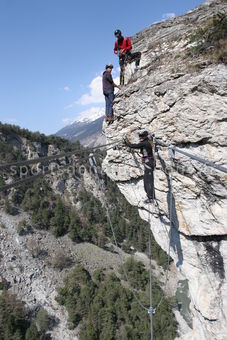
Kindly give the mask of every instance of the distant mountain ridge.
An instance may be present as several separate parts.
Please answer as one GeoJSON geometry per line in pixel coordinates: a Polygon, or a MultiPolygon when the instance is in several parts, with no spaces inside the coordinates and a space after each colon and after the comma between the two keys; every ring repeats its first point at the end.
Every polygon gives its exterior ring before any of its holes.
{"type": "Polygon", "coordinates": [[[57,132],[56,135],[63,138],[73,141],[78,140],[82,145],[87,146],[97,146],[105,143],[105,137],[102,133],[102,126],[104,117],[102,114],[102,116],[94,120],[95,116],[91,117],[91,118],[84,116],[72,123],[72,124],[68,125],[57,132]]]}

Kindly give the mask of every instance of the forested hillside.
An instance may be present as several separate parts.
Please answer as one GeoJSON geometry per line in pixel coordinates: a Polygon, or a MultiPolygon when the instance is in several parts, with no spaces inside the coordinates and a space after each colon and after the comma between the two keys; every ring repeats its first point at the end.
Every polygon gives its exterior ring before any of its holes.
{"type": "MultiPolygon", "coordinates": [[[[53,260],[49,260],[49,255],[36,244],[35,237],[36,233],[49,233],[56,238],[56,248],[52,252],[58,252],[57,242],[63,237],[69,238],[73,244],[91,243],[116,256],[116,249],[113,243],[113,236],[106,217],[106,213],[100,193],[100,189],[96,183],[94,174],[89,168],[88,156],[90,151],[83,148],[77,143],[71,143],[56,137],[48,137],[12,126],[0,124],[0,162],[4,163],[40,157],[75,150],[76,156],[68,157],[44,163],[49,170],[51,164],[63,165],[63,170],[58,174],[59,167],[53,167],[53,172],[44,173],[41,177],[28,183],[23,183],[10,189],[1,191],[1,210],[8,216],[18,216],[20,221],[16,226],[16,239],[19,235],[21,241],[29,238],[28,248],[32,257],[41,262],[45,260],[46,266],[50,266],[61,273],[65,272],[64,286],[59,282],[58,294],[56,298],[58,303],[65,306],[68,312],[68,329],[76,329],[79,324],[79,339],[121,339],[125,337],[135,339],[146,339],[149,333],[149,319],[147,314],[136,302],[130,289],[130,285],[136,289],[144,304],[149,308],[148,283],[148,274],[143,264],[132,258],[126,262],[127,272],[131,283],[126,282],[122,274],[122,268],[118,267],[117,271],[112,268],[100,268],[90,272],[82,265],[78,265],[67,251],[53,260]],[[72,166],[73,157],[76,159],[76,170],[72,173],[67,171],[68,167],[72,166]],[[68,183],[76,182],[76,189],[71,192],[68,188],[68,183]],[[56,179],[64,185],[64,190],[59,191],[59,186],[55,185],[56,179]],[[84,165],[84,173],[79,173],[78,168],[84,165]],[[29,218],[20,218],[24,214],[29,218]]],[[[148,243],[148,224],[140,219],[136,208],[129,205],[115,184],[104,175],[100,173],[104,192],[119,247],[126,253],[132,256],[137,251],[147,253],[148,243]]],[[[26,306],[15,309],[6,307],[11,303],[14,282],[2,276],[0,312],[1,319],[6,321],[0,333],[3,339],[11,339],[13,334],[18,334],[18,339],[39,339],[46,337],[45,331],[51,339],[52,330],[56,325],[56,320],[51,322],[51,317],[43,308],[42,304],[30,306],[31,313],[26,306]],[[45,325],[44,329],[40,328],[39,323],[40,314],[42,315],[45,325]]],[[[169,303],[165,300],[154,319],[155,334],[159,334],[163,340],[173,338],[176,331],[176,323],[169,303]]],[[[13,174],[10,168],[1,170],[1,185],[32,175],[32,165],[27,165],[26,175],[21,176],[20,167],[13,174]]],[[[152,238],[152,258],[165,269],[167,264],[167,256],[152,238]]],[[[154,300],[157,305],[162,293],[157,280],[153,288],[154,300]]],[[[98,150],[95,154],[99,166],[106,152],[98,150]]],[[[20,295],[17,299],[26,301],[26,296],[20,295]]],[[[2,221],[2,230],[7,233],[6,227],[2,221]]],[[[26,271],[25,265],[21,270],[26,271]]],[[[0,264],[3,265],[4,257],[0,264]]],[[[10,267],[8,271],[14,270],[10,267]]]]}

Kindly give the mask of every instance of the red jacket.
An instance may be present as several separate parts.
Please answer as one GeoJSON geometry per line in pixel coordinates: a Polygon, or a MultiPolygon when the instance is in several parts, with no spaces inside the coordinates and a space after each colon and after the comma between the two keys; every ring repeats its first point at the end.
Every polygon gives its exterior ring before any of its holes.
{"type": "Polygon", "coordinates": [[[121,43],[118,43],[118,40],[115,41],[114,52],[116,55],[119,52],[119,58],[120,56],[121,58],[124,54],[121,53],[118,51],[123,50],[127,52],[128,52],[132,49],[132,45],[129,37],[125,37],[125,39],[123,36],[123,39],[121,43]]]}

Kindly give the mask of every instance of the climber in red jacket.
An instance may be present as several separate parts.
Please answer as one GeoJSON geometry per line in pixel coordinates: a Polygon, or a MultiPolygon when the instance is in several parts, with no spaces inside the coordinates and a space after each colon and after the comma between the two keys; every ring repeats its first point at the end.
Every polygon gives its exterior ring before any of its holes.
{"type": "Polygon", "coordinates": [[[117,29],[114,33],[117,40],[115,41],[114,52],[114,53],[119,55],[119,59],[124,59],[128,53],[132,48],[131,42],[129,37],[123,37],[120,30],[117,29]]]}
{"type": "Polygon", "coordinates": [[[119,63],[121,72],[120,73],[120,85],[124,85],[124,70],[125,64],[127,61],[132,62],[134,59],[136,62],[136,67],[138,67],[140,62],[141,54],[141,52],[139,52],[131,53],[132,47],[131,41],[129,37],[123,37],[121,32],[119,29],[115,30],[114,34],[117,39],[115,42],[114,49],[114,53],[118,55],[119,57],[119,63]]]}

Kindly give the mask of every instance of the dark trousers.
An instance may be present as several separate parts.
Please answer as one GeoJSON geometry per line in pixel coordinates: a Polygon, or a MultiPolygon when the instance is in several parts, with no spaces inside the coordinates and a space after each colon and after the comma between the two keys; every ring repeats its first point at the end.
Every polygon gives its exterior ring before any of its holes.
{"type": "Polygon", "coordinates": [[[135,61],[136,66],[138,67],[140,63],[141,56],[141,52],[136,52],[132,53],[129,53],[127,58],[127,62],[130,63],[134,61],[135,61]]]}
{"type": "Polygon", "coordinates": [[[113,105],[114,97],[114,93],[112,90],[110,93],[106,92],[104,93],[106,106],[105,111],[106,116],[112,116],[113,114],[113,105]]]}
{"type": "Polygon", "coordinates": [[[135,53],[128,52],[127,54],[120,57],[119,58],[119,63],[120,67],[125,67],[123,66],[127,63],[130,63],[134,61],[135,61],[136,66],[139,66],[141,57],[141,52],[133,52],[135,53]]]}
{"type": "Polygon", "coordinates": [[[132,63],[134,60],[137,68],[138,67],[140,63],[141,56],[141,52],[133,52],[135,53],[128,52],[127,54],[120,57],[119,56],[120,73],[120,85],[124,85],[124,70],[126,63],[132,63]]]}
{"type": "Polygon", "coordinates": [[[154,181],[153,168],[152,166],[145,164],[144,165],[144,188],[148,198],[151,199],[155,199],[154,181]]]}

